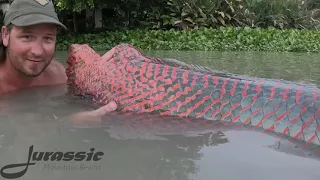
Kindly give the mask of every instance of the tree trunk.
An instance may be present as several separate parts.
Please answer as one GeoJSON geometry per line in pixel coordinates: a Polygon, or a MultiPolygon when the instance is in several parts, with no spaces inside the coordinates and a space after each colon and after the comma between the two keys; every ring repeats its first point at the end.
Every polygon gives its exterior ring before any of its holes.
{"type": "Polygon", "coordinates": [[[95,27],[95,9],[97,8],[94,8],[90,11],[92,11],[92,16],[91,14],[90,22],[88,24],[90,25],[89,28],[91,32],[94,31],[95,27]]]}
{"type": "Polygon", "coordinates": [[[73,27],[74,25],[73,29],[74,27],[74,32],[77,33],[78,31],[77,27],[76,14],[77,13],[73,12],[73,27]]]}

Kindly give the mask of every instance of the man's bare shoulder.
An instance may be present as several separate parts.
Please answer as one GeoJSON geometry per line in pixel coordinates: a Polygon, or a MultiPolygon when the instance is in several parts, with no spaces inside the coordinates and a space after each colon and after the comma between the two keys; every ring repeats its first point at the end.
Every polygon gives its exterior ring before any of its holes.
{"type": "Polygon", "coordinates": [[[66,70],[63,64],[54,59],[53,59],[50,64],[47,68],[46,72],[46,76],[50,78],[53,84],[57,84],[66,83],[67,79],[66,72],[66,70]]]}

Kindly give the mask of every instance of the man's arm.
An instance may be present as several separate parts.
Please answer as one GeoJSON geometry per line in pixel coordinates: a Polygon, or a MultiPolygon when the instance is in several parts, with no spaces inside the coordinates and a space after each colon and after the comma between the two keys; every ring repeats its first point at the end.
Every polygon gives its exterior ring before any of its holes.
{"type": "Polygon", "coordinates": [[[73,124],[80,125],[85,125],[89,124],[92,125],[99,124],[101,121],[101,117],[106,114],[110,112],[114,111],[117,109],[117,105],[114,101],[110,102],[106,105],[103,106],[98,109],[91,111],[80,112],[72,115],[69,118],[69,119],[73,124]]]}

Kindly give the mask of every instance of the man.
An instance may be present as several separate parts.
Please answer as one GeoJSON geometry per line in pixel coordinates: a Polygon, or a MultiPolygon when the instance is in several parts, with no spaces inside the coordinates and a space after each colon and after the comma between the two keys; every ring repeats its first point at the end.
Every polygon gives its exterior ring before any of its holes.
{"type": "MultiPolygon", "coordinates": [[[[57,28],[61,27],[66,30],[67,28],[59,21],[53,5],[49,0],[14,0],[5,15],[4,21],[4,25],[1,30],[2,34],[2,42],[0,46],[0,94],[7,92],[35,86],[52,85],[66,83],[67,78],[65,72],[65,67],[57,61],[52,59],[54,55],[56,42],[57,28]]],[[[74,116],[77,118],[89,119],[96,116],[98,118],[107,113],[115,110],[117,107],[116,103],[112,102],[96,110],[89,112],[82,112],[74,116]]],[[[102,58],[110,58],[113,52],[109,51],[102,58]]]]}

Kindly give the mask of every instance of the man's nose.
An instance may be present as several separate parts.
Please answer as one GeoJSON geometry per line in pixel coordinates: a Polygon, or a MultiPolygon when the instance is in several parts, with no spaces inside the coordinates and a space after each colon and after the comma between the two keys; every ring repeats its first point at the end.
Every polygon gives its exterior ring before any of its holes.
{"type": "Polygon", "coordinates": [[[32,45],[31,49],[31,53],[36,56],[38,56],[42,55],[43,51],[44,51],[43,47],[43,43],[41,41],[37,40],[38,41],[34,41],[34,43],[32,45]]]}

